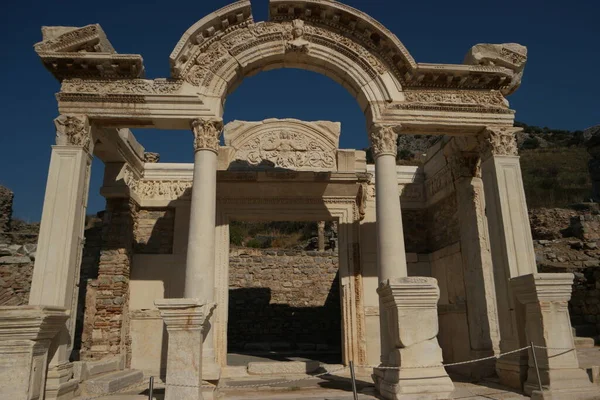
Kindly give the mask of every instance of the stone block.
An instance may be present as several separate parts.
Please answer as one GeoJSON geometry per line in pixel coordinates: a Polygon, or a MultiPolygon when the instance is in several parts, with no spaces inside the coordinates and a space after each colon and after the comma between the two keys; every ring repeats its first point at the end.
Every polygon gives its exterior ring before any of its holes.
{"type": "Polygon", "coordinates": [[[30,263],[31,259],[27,256],[3,256],[5,257],[0,257],[0,264],[23,264],[30,263]]]}
{"type": "Polygon", "coordinates": [[[136,370],[125,370],[123,371],[119,371],[106,374],[90,379],[85,382],[85,388],[88,393],[93,394],[107,394],[115,392],[141,382],[143,379],[143,375],[142,371],[136,370]]]}
{"type": "Polygon", "coordinates": [[[320,368],[320,362],[316,361],[301,362],[299,361],[295,361],[291,362],[250,362],[248,365],[248,373],[251,375],[289,375],[311,373],[320,368]]]}

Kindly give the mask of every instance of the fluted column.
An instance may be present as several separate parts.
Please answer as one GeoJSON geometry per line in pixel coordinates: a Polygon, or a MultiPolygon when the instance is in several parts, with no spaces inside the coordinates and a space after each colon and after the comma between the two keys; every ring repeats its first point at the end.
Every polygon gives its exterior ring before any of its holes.
{"type": "MultiPolygon", "coordinates": [[[[515,136],[519,128],[503,127],[488,127],[479,136],[479,148],[482,161],[481,166],[485,197],[497,299],[500,335],[500,351],[505,352],[526,346],[524,309],[516,300],[510,286],[510,279],[537,272],[527,208],[515,136]]],[[[517,388],[521,388],[527,376],[527,353],[522,352],[509,356],[500,358],[496,364],[496,370],[503,384],[517,388]]]]}
{"type": "MultiPolygon", "coordinates": [[[[222,120],[213,119],[197,119],[192,122],[191,126],[194,136],[194,169],[187,254],[184,297],[188,299],[201,299],[208,302],[214,302],[215,270],[215,233],[216,211],[216,183],[217,157],[219,146],[219,141],[223,126],[222,120]]],[[[218,379],[218,367],[216,366],[213,339],[213,330],[209,329],[205,336],[203,357],[204,379],[218,379]]]]}
{"type": "MultiPolygon", "coordinates": [[[[397,142],[399,126],[374,124],[369,133],[373,154],[375,158],[376,216],[377,244],[377,267],[379,284],[387,282],[391,279],[407,277],[406,255],[405,250],[396,165],[397,142]]],[[[388,358],[393,347],[388,328],[389,321],[386,308],[382,305],[380,297],[380,331],[381,351],[380,360],[385,366],[388,362],[388,358]]]]}
{"type": "Polygon", "coordinates": [[[62,115],[55,119],[56,135],[56,144],[52,149],[38,243],[37,254],[34,267],[29,305],[63,307],[71,311],[70,318],[56,336],[50,349],[49,357],[51,358],[46,389],[46,399],[68,397],[77,387],[77,381],[72,379],[72,364],[68,362],[73,345],[77,303],[77,290],[84,237],[84,226],[89,188],[90,169],[92,158],[91,154],[93,145],[89,120],[85,115],[62,115]]]}

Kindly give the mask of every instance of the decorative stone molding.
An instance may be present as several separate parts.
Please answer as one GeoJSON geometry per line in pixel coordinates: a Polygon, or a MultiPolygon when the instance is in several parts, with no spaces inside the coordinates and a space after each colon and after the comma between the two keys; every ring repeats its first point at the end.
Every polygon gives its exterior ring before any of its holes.
{"type": "Polygon", "coordinates": [[[220,137],[223,128],[223,124],[222,120],[210,119],[196,119],[192,121],[191,125],[194,136],[194,148],[195,152],[202,150],[209,150],[218,153],[220,137]]]}
{"type": "Polygon", "coordinates": [[[82,147],[86,152],[90,152],[91,136],[89,120],[86,116],[80,115],[61,115],[54,120],[57,134],[56,135],[56,144],[58,145],[82,147]]]}
{"type": "Polygon", "coordinates": [[[400,130],[400,126],[378,124],[374,124],[369,131],[369,137],[371,144],[374,157],[376,158],[383,155],[391,155],[396,157],[397,153],[397,147],[398,131],[400,130]]]}
{"type": "Polygon", "coordinates": [[[155,152],[145,152],[144,155],[144,162],[147,163],[158,163],[160,159],[160,154],[155,152]]]}
{"type": "Polygon", "coordinates": [[[61,94],[88,94],[100,96],[115,95],[146,95],[169,94],[175,93],[181,89],[182,85],[182,81],[162,79],[150,80],[138,79],[124,80],[72,79],[65,79],[61,85],[61,94]]]}
{"type": "Polygon", "coordinates": [[[224,127],[225,144],[233,149],[231,157],[230,169],[259,168],[283,168],[298,171],[302,170],[319,171],[331,171],[337,169],[336,152],[338,148],[341,125],[337,123],[325,121],[307,122],[291,119],[270,119],[259,122],[232,121],[224,127]]]}
{"type": "Polygon", "coordinates": [[[508,68],[513,71],[514,76],[510,84],[502,90],[503,94],[508,95],[517,90],[521,83],[524,68],[527,61],[527,48],[517,43],[505,43],[503,44],[478,44],[472,47],[465,58],[465,64],[479,65],[496,67],[497,66],[508,68]]]}
{"type": "Polygon", "coordinates": [[[518,156],[518,149],[515,136],[516,133],[522,130],[522,128],[512,127],[487,127],[479,137],[479,151],[483,162],[492,156],[518,156]]]}
{"type": "Polygon", "coordinates": [[[399,370],[376,370],[374,377],[380,392],[385,399],[414,399],[419,395],[424,398],[435,399],[446,398],[455,389],[442,364],[442,352],[437,339],[439,331],[437,304],[440,294],[436,279],[425,277],[406,277],[382,282],[377,291],[381,300],[382,310],[385,314],[391,342],[387,366],[399,367],[399,370]]]}
{"type": "Polygon", "coordinates": [[[572,334],[568,309],[568,302],[571,297],[573,274],[569,273],[539,273],[521,276],[511,279],[510,283],[516,297],[525,307],[524,323],[528,342],[532,342],[536,346],[535,350],[539,367],[539,374],[544,391],[540,392],[534,360],[530,349],[527,379],[524,385],[524,391],[534,399],[563,398],[590,399],[598,398],[598,388],[590,382],[586,372],[580,368],[572,334]]]}
{"type": "Polygon", "coordinates": [[[99,24],[82,27],[42,27],[43,40],[34,46],[35,51],[40,57],[44,65],[59,81],[70,78],[138,78],[144,75],[143,61],[141,55],[125,55],[117,54],[99,24]]]}

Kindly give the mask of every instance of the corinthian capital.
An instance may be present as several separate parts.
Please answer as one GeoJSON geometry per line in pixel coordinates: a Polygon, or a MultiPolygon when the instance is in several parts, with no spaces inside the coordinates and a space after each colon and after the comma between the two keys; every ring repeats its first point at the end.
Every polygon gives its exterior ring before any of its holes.
{"type": "Polygon", "coordinates": [[[400,125],[394,125],[374,124],[369,132],[369,136],[374,156],[376,158],[382,155],[392,155],[395,157],[397,154],[397,146],[398,132],[400,129],[400,125]]]}
{"type": "Polygon", "coordinates": [[[81,115],[61,115],[54,120],[56,131],[56,144],[66,146],[82,147],[86,152],[90,152],[91,136],[90,124],[87,116],[81,115]]]}
{"type": "Polygon", "coordinates": [[[194,136],[194,149],[196,152],[200,150],[209,150],[217,153],[219,148],[220,136],[223,128],[223,124],[222,120],[212,119],[196,119],[192,121],[191,126],[194,136]]]}
{"type": "Polygon", "coordinates": [[[482,160],[486,160],[492,156],[518,156],[518,149],[515,136],[515,133],[521,131],[521,128],[513,127],[487,127],[479,137],[479,150],[482,160]]]}
{"type": "Polygon", "coordinates": [[[457,152],[447,158],[449,164],[452,172],[453,178],[456,180],[463,178],[474,178],[472,177],[481,178],[481,171],[480,167],[481,159],[477,152],[457,152]]]}

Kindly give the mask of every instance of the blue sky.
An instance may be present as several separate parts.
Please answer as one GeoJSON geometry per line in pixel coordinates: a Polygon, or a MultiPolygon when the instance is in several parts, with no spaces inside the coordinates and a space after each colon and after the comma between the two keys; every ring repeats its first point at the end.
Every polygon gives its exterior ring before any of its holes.
{"type": "MultiPolygon", "coordinates": [[[[529,124],[564,129],[582,129],[600,123],[600,23],[600,0],[502,0],[425,1],[385,0],[345,0],[344,2],[369,14],[395,33],[418,62],[461,63],[468,49],[476,43],[518,42],[529,47],[529,58],[522,86],[509,100],[517,113],[517,119],[529,124]]],[[[0,136],[0,183],[15,191],[15,216],[32,221],[40,220],[51,146],[54,142],[53,118],[57,116],[55,95],[60,85],[42,66],[33,49],[33,44],[41,40],[41,25],[81,26],[100,22],[117,52],[143,55],[148,78],[167,77],[169,73],[168,56],[184,31],[203,16],[229,3],[225,0],[163,1],[148,2],[116,0],[92,1],[5,1],[0,9],[0,35],[3,51],[0,73],[4,80],[0,98],[2,129],[0,136]]],[[[235,119],[256,120],[273,117],[341,121],[342,125],[341,146],[347,148],[362,148],[367,146],[364,117],[352,96],[333,80],[311,72],[296,70],[274,70],[249,78],[227,99],[225,122],[235,119]]],[[[184,131],[135,131],[136,136],[148,150],[161,153],[161,160],[169,162],[192,162],[191,133],[184,131]]],[[[98,195],[103,171],[102,162],[95,161],[93,167],[89,211],[95,212],[104,208],[104,200],[98,195]]],[[[253,5],[255,20],[267,19],[268,0],[254,0],[253,5]]]]}

